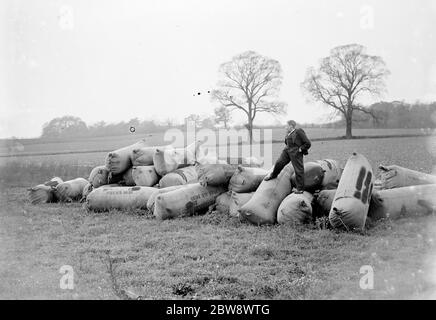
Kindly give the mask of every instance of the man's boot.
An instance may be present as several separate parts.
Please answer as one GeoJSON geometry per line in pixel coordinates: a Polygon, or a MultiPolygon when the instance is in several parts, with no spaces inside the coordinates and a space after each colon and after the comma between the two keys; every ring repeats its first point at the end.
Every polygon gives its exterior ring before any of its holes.
{"type": "Polygon", "coordinates": [[[298,194],[302,194],[304,191],[303,190],[299,190],[295,188],[293,188],[292,193],[298,194]]]}
{"type": "Polygon", "coordinates": [[[265,181],[268,181],[275,178],[277,177],[273,177],[272,174],[273,173],[268,173],[264,178],[265,181]]]}

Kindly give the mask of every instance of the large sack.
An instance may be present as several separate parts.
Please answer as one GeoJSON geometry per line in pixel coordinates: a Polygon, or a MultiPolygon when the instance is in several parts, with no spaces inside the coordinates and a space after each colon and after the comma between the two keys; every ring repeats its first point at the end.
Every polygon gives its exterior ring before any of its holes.
{"type": "Polygon", "coordinates": [[[240,217],[254,224],[260,225],[265,224],[273,224],[276,222],[277,214],[277,209],[285,197],[291,193],[292,186],[291,183],[291,177],[294,172],[293,165],[290,163],[285,166],[279,174],[277,178],[266,181],[262,181],[252,198],[240,209],[240,217]]]}
{"type": "Polygon", "coordinates": [[[155,200],[158,195],[162,193],[164,193],[178,189],[182,187],[183,187],[183,185],[179,185],[177,186],[173,186],[159,189],[155,188],[155,191],[152,193],[147,202],[147,210],[150,212],[148,213],[152,213],[154,212],[155,200]]]}
{"type": "Polygon", "coordinates": [[[239,217],[240,215],[239,211],[241,207],[247,203],[253,196],[255,192],[245,193],[239,193],[232,191],[230,191],[231,194],[230,199],[231,197],[229,208],[229,212],[230,216],[235,217],[239,217]]]}
{"type": "MultiPolygon", "coordinates": [[[[82,197],[80,200],[80,202],[85,202],[87,198],[87,197],[95,188],[88,182],[87,186],[86,184],[85,186],[82,193],[82,197]]],[[[117,184],[107,184],[109,185],[105,185],[98,188],[100,188],[104,187],[105,188],[109,188],[118,187],[121,185],[117,184]]]]}
{"type": "Polygon", "coordinates": [[[148,199],[156,189],[151,187],[142,187],[138,186],[132,187],[110,187],[104,186],[93,190],[87,197],[86,202],[86,208],[91,211],[105,211],[113,209],[123,210],[142,209],[146,209],[148,199]]]}
{"type": "Polygon", "coordinates": [[[63,180],[59,177],[54,177],[50,180],[45,182],[44,185],[52,187],[55,187],[59,184],[63,182],[63,180]]]}
{"type": "Polygon", "coordinates": [[[348,160],[346,164],[333,201],[332,208],[329,214],[329,218],[330,224],[334,227],[349,230],[358,229],[363,230],[366,220],[373,187],[374,177],[371,166],[367,159],[361,154],[354,153],[348,160]]]}
{"type": "Polygon", "coordinates": [[[143,139],[134,144],[128,146],[123,148],[118,149],[107,154],[105,164],[111,173],[116,174],[121,174],[125,171],[132,166],[132,156],[133,150],[145,147],[146,145],[145,139],[143,139]]]}
{"type": "Polygon", "coordinates": [[[312,207],[313,211],[313,216],[315,217],[319,217],[328,216],[331,209],[334,198],[336,193],[336,189],[331,189],[327,190],[323,190],[318,193],[315,197],[312,207]]]}
{"type": "Polygon", "coordinates": [[[153,156],[157,149],[161,149],[162,150],[166,148],[168,146],[155,146],[151,147],[145,147],[133,149],[131,157],[132,161],[132,166],[146,166],[153,165],[153,156]]]}
{"type": "Polygon", "coordinates": [[[82,194],[82,198],[81,196],[80,202],[84,202],[89,194],[91,193],[94,188],[90,182],[88,182],[83,189],[82,194]]]}
{"type": "Polygon", "coordinates": [[[94,188],[97,188],[103,185],[107,185],[108,183],[109,170],[107,167],[103,165],[104,166],[98,166],[94,168],[91,172],[89,177],[88,180],[94,188]]]}
{"type": "Polygon", "coordinates": [[[229,190],[231,190],[240,193],[246,193],[255,191],[263,180],[268,172],[267,170],[260,168],[253,168],[238,166],[237,170],[233,174],[229,182],[229,190]]]}
{"type": "Polygon", "coordinates": [[[197,158],[196,163],[197,164],[201,165],[214,164],[224,164],[228,163],[224,160],[221,160],[216,157],[208,155],[200,158],[197,158]]]}
{"type": "Polygon", "coordinates": [[[68,202],[81,199],[84,188],[88,183],[87,179],[81,178],[75,178],[77,179],[69,180],[57,185],[55,189],[55,193],[58,199],[63,202],[68,202]]]}
{"type": "Polygon", "coordinates": [[[130,168],[128,170],[123,173],[119,174],[114,174],[110,172],[108,176],[108,184],[118,184],[118,183],[122,184],[124,183],[123,181],[125,177],[124,176],[130,168]]]}
{"type": "Polygon", "coordinates": [[[373,192],[376,191],[383,190],[383,183],[380,179],[376,179],[374,182],[373,192]]]}
{"type": "Polygon", "coordinates": [[[160,176],[164,176],[166,174],[179,168],[180,168],[195,164],[200,147],[201,143],[197,141],[189,145],[185,148],[175,148],[171,146],[166,147],[163,149],[157,149],[153,156],[153,163],[156,171],[160,176]]]}
{"type": "Polygon", "coordinates": [[[223,214],[229,214],[230,208],[231,197],[231,193],[230,191],[228,192],[223,193],[216,198],[215,203],[215,210],[223,214]]]}
{"type": "Polygon", "coordinates": [[[375,220],[383,218],[396,219],[403,217],[410,217],[424,215],[433,214],[436,206],[436,184],[430,185],[423,185],[404,187],[377,191],[373,192],[369,209],[368,216],[375,220]]]}
{"type": "Polygon", "coordinates": [[[184,185],[182,188],[165,193],[159,194],[156,198],[155,202],[154,215],[159,219],[163,220],[183,216],[188,216],[200,213],[211,205],[214,204],[217,197],[224,192],[226,192],[226,188],[222,187],[204,187],[197,183],[184,185]]]}
{"type": "Polygon", "coordinates": [[[133,167],[131,167],[125,171],[122,176],[122,180],[118,181],[120,185],[125,186],[134,186],[136,185],[135,181],[133,177],[133,167]]]}
{"type": "Polygon", "coordinates": [[[402,167],[394,165],[388,166],[382,166],[378,166],[381,171],[381,177],[380,175],[381,184],[381,189],[389,189],[409,186],[431,184],[436,184],[436,176],[427,174],[402,167]]]}
{"type": "Polygon", "coordinates": [[[225,162],[229,164],[236,165],[241,165],[245,167],[263,167],[264,163],[264,161],[260,160],[255,157],[248,157],[236,158],[232,158],[228,157],[225,162]]]}
{"type": "Polygon", "coordinates": [[[203,186],[212,186],[227,185],[230,179],[237,169],[239,165],[225,164],[212,164],[210,165],[197,165],[198,179],[199,183],[203,186]]]}
{"type": "Polygon", "coordinates": [[[31,203],[34,204],[45,203],[54,202],[58,199],[55,195],[54,188],[50,186],[44,184],[40,184],[40,185],[35,186],[28,189],[28,196],[31,203]]]}
{"type": "Polygon", "coordinates": [[[337,189],[338,184],[340,180],[342,173],[343,170],[340,168],[339,163],[335,160],[327,159],[323,159],[325,160],[320,160],[314,161],[317,163],[321,166],[324,171],[324,176],[322,182],[322,189],[326,189],[330,190],[333,189],[337,189]]]}
{"type": "Polygon", "coordinates": [[[198,175],[195,166],[190,166],[178,169],[166,174],[165,176],[160,179],[159,183],[159,187],[162,188],[179,185],[183,185],[198,182],[198,175]]]}
{"type": "Polygon", "coordinates": [[[277,222],[280,224],[296,225],[308,223],[312,222],[312,205],[313,195],[306,191],[301,194],[292,193],[285,198],[280,205],[278,209],[277,216],[277,222]]]}
{"type": "MultiPolygon", "coordinates": [[[[308,162],[304,164],[304,190],[311,192],[313,192],[322,188],[322,183],[324,176],[324,170],[321,165],[315,162],[308,162]]],[[[296,177],[295,172],[291,177],[292,185],[296,185],[296,177]]]]}
{"type": "Polygon", "coordinates": [[[150,165],[148,166],[138,166],[132,167],[131,176],[132,174],[132,179],[135,185],[140,186],[146,186],[150,187],[156,185],[159,180],[159,178],[154,168],[154,166],[150,165]]]}

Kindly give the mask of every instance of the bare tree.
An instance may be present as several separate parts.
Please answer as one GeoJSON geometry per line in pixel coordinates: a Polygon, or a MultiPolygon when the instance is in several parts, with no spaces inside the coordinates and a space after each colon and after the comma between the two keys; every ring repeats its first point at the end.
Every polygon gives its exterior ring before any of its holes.
{"type": "Polygon", "coordinates": [[[281,67],[278,61],[269,58],[252,51],[248,51],[232,58],[232,60],[221,64],[219,71],[222,76],[218,83],[218,89],[212,91],[212,99],[232,111],[238,109],[243,111],[247,117],[247,127],[249,132],[250,144],[252,143],[252,132],[254,120],[257,114],[262,112],[267,113],[280,114],[284,112],[286,106],[284,102],[276,101],[282,81],[281,67]]]}
{"type": "Polygon", "coordinates": [[[354,111],[370,114],[375,120],[378,117],[372,112],[364,107],[360,102],[361,97],[365,94],[369,94],[373,96],[378,96],[385,90],[385,79],[390,73],[386,67],[385,63],[381,57],[377,56],[368,55],[364,46],[356,44],[350,44],[332,49],[329,56],[322,59],[319,68],[316,69],[312,67],[307,70],[306,78],[302,85],[303,88],[313,100],[323,103],[335,109],[336,112],[342,113],[346,121],[346,138],[352,138],[352,124],[354,111]]]}
{"type": "Polygon", "coordinates": [[[214,109],[215,117],[215,123],[223,123],[226,130],[228,127],[228,123],[230,122],[231,118],[230,110],[224,106],[221,106],[214,109]]]}

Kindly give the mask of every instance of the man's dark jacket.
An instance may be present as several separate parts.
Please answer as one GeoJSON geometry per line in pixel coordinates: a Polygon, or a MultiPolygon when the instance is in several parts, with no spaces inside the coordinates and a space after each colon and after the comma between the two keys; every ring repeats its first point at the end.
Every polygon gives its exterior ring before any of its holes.
{"type": "Polygon", "coordinates": [[[296,128],[291,134],[287,134],[285,138],[285,143],[290,150],[294,149],[299,150],[297,149],[301,148],[303,154],[306,155],[308,154],[308,150],[311,146],[311,142],[310,141],[307,137],[303,129],[299,128],[296,128]]]}

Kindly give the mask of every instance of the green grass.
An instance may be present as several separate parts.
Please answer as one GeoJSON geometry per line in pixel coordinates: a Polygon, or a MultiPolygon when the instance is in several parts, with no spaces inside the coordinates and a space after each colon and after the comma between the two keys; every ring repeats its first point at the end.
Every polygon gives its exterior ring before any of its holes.
{"type": "Polygon", "coordinates": [[[415,220],[405,219],[396,222],[382,221],[363,233],[345,233],[306,227],[298,229],[282,226],[258,227],[241,223],[226,216],[214,214],[160,222],[141,212],[88,213],[77,203],[66,205],[59,204],[32,206],[25,200],[26,196],[23,188],[11,188],[2,193],[1,226],[2,255],[0,273],[0,299],[112,299],[123,298],[122,290],[128,290],[148,299],[401,299],[419,297],[435,289],[430,277],[432,271],[426,263],[434,248],[434,232],[435,216],[415,220]],[[75,273],[75,290],[59,289],[59,267],[71,264],[75,273]],[[362,290],[359,286],[361,265],[371,265],[375,271],[374,290],[362,290]]]}
{"type": "MultiPolygon", "coordinates": [[[[11,158],[0,165],[0,280],[0,298],[7,299],[110,299],[125,298],[124,290],[129,290],[148,299],[404,299],[420,297],[428,298],[436,289],[435,262],[436,217],[432,216],[394,221],[369,222],[364,233],[346,233],[309,226],[296,229],[284,226],[255,227],[219,214],[211,214],[159,222],[142,211],[130,212],[87,213],[79,203],[31,205],[27,199],[26,188],[58,175],[65,179],[88,175],[92,167],[101,163],[105,156],[92,158],[85,154],[11,158]],[[75,273],[75,290],[61,290],[59,267],[71,264],[75,273]],[[375,271],[374,290],[363,290],[359,288],[360,268],[364,265],[371,265],[375,271]]],[[[375,168],[379,164],[395,164],[430,173],[435,165],[436,145],[434,137],[415,137],[366,140],[314,142],[306,161],[327,158],[337,159],[343,166],[352,151],[362,152],[375,168]]],[[[284,145],[275,143],[272,156],[277,157],[284,145]]]]}

